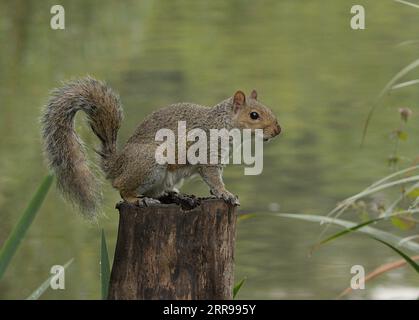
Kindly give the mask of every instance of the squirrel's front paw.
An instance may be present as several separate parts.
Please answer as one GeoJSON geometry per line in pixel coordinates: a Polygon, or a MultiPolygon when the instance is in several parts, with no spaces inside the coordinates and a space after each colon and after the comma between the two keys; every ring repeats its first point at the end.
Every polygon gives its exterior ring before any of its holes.
{"type": "Polygon", "coordinates": [[[219,191],[215,190],[211,190],[211,193],[217,198],[222,199],[228,203],[229,203],[235,206],[239,206],[240,204],[238,197],[230,192],[226,190],[221,190],[219,191]]]}

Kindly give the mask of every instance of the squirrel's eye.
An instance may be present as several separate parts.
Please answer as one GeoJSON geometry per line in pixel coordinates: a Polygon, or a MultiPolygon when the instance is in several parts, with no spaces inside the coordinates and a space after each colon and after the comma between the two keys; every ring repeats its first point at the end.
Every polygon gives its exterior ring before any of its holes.
{"type": "Polygon", "coordinates": [[[259,114],[256,112],[251,112],[250,115],[251,119],[255,120],[259,118],[259,114]]]}

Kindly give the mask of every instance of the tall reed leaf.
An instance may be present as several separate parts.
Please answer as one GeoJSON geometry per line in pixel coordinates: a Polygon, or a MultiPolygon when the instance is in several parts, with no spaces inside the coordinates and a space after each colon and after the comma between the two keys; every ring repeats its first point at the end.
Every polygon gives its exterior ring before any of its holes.
{"type": "MultiPolygon", "coordinates": [[[[51,280],[58,275],[54,274],[53,274],[44,281],[31,295],[26,298],[26,300],[38,300],[50,286],[51,284],[51,280]]],[[[65,271],[69,265],[74,261],[74,258],[71,258],[63,267],[65,271]]]]}
{"type": "Polygon", "coordinates": [[[110,277],[110,265],[107,246],[106,241],[104,230],[102,228],[101,235],[101,255],[100,266],[101,284],[101,288],[102,298],[103,300],[107,299],[110,277]]]}
{"type": "Polygon", "coordinates": [[[31,200],[28,205],[17,224],[1,249],[0,254],[0,280],[5,272],[18,247],[35,217],[45,198],[52,183],[53,179],[52,175],[46,176],[31,200]]]}

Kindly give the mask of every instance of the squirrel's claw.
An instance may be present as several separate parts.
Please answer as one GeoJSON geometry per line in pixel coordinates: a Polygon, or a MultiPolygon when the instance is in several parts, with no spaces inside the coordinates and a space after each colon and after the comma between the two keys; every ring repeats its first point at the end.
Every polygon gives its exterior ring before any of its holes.
{"type": "Polygon", "coordinates": [[[217,198],[221,199],[230,204],[236,206],[240,206],[240,203],[238,197],[230,192],[226,190],[224,190],[219,192],[215,191],[211,191],[212,194],[217,198]]]}
{"type": "Polygon", "coordinates": [[[233,197],[229,197],[226,201],[234,206],[240,206],[240,203],[238,197],[239,196],[233,195],[233,197]]]}

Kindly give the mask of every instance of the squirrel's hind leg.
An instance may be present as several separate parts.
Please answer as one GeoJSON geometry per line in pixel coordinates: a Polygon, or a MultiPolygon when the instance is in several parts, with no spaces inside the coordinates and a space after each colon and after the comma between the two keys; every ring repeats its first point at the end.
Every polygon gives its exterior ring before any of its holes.
{"type": "Polygon", "coordinates": [[[136,191],[130,191],[120,190],[120,195],[123,200],[130,203],[134,204],[138,204],[139,202],[139,196],[136,191]]]}
{"type": "Polygon", "coordinates": [[[143,205],[147,206],[159,204],[161,203],[159,200],[143,196],[139,196],[135,191],[130,191],[128,192],[124,191],[120,191],[120,194],[124,201],[125,201],[132,204],[139,205],[143,204],[143,205]]]}
{"type": "Polygon", "coordinates": [[[154,154],[156,146],[152,144],[129,144],[124,148],[122,155],[124,165],[120,174],[112,182],[113,187],[119,190],[121,197],[127,202],[133,203],[137,204],[141,202],[143,196],[150,197],[155,197],[162,193],[165,190],[161,190],[166,171],[165,166],[160,165],[156,162],[154,154]]]}

